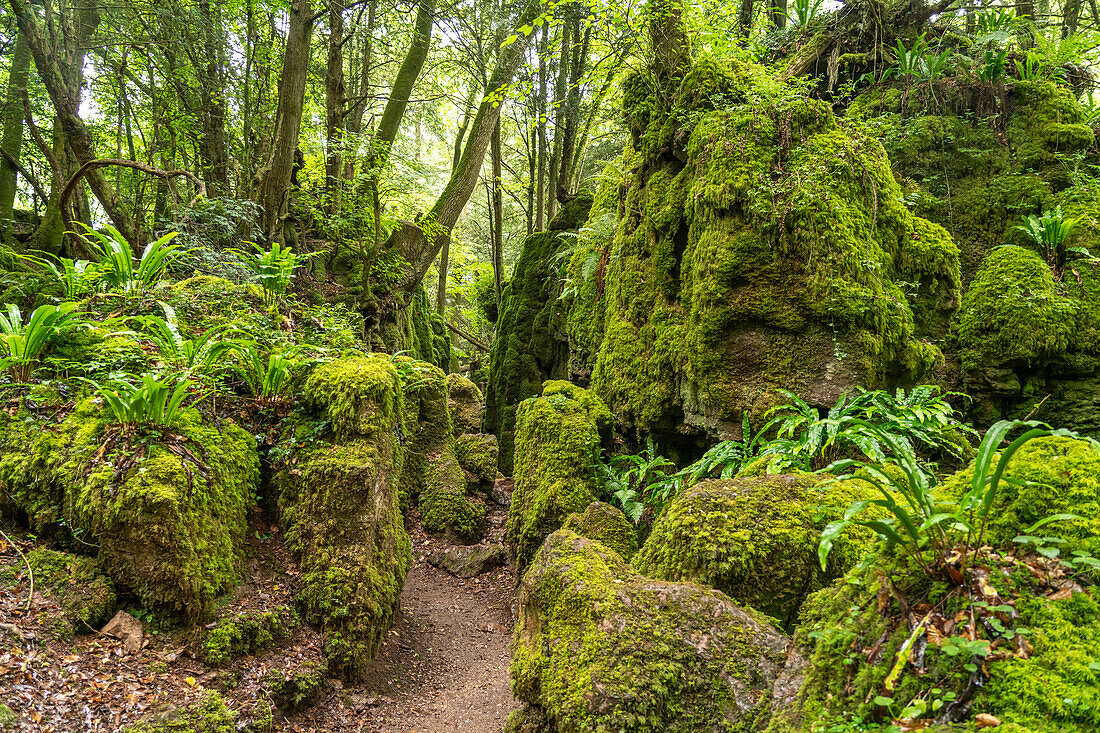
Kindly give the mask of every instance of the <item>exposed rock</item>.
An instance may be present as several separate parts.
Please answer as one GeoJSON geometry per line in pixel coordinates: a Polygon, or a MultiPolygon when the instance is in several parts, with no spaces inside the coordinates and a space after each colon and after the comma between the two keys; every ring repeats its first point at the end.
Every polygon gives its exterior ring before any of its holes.
{"type": "MultiPolygon", "coordinates": [[[[399,509],[398,490],[405,451],[398,443],[397,436],[404,429],[401,410],[402,384],[393,363],[383,355],[333,361],[316,369],[306,382],[302,421],[329,420],[330,433],[313,437],[288,453],[290,457],[275,477],[287,544],[299,558],[301,574],[297,600],[305,621],[325,629],[325,655],[332,670],[350,678],[359,676],[393,621],[412,551],[399,509]]],[[[283,438],[296,447],[294,427],[283,438]]]]}
{"type": "Polygon", "coordinates": [[[450,546],[435,550],[428,555],[427,561],[432,565],[460,578],[472,578],[507,563],[507,554],[503,545],[496,543],[487,544],[450,546]]]}
{"type": "Polygon", "coordinates": [[[593,468],[599,454],[600,439],[595,415],[603,415],[607,410],[598,399],[584,390],[576,389],[571,395],[559,391],[549,396],[528,399],[521,403],[517,412],[516,435],[515,485],[506,528],[506,540],[516,558],[518,568],[522,571],[545,537],[560,527],[570,513],[584,511],[596,497],[597,480],[593,468]]]}
{"type": "Polygon", "coordinates": [[[480,389],[472,381],[457,373],[447,374],[447,385],[449,406],[452,419],[454,436],[457,437],[464,434],[475,434],[481,432],[483,405],[483,397],[480,389]]]}
{"type": "Polygon", "coordinates": [[[489,489],[495,482],[497,474],[498,450],[496,437],[488,434],[467,434],[456,436],[454,444],[454,453],[467,478],[467,492],[489,489]]]}
{"type": "Polygon", "coordinates": [[[514,480],[498,477],[492,484],[488,490],[489,498],[495,503],[503,507],[509,507],[512,500],[512,494],[514,487],[514,480]]]}
{"type": "Polygon", "coordinates": [[[405,424],[408,431],[408,456],[402,481],[404,489],[418,496],[424,530],[456,542],[475,542],[481,536],[486,510],[485,505],[466,497],[466,477],[456,458],[451,416],[448,404],[448,382],[446,374],[437,367],[399,357],[397,361],[405,383],[405,424]]]}
{"type": "Polygon", "coordinates": [[[126,652],[132,654],[141,650],[143,638],[143,627],[140,621],[124,611],[120,611],[100,630],[103,634],[117,638],[123,641],[123,646],[126,652]]]}
{"type": "Polygon", "coordinates": [[[741,608],[719,591],[644,578],[607,548],[564,529],[549,536],[522,580],[512,668],[513,692],[529,709],[516,715],[508,730],[575,731],[628,730],[683,733],[716,730],[752,730],[767,716],[772,687],[785,668],[790,640],[752,612],[741,608]]]}
{"type": "Polygon", "coordinates": [[[591,540],[598,542],[620,554],[628,562],[637,550],[637,535],[635,529],[620,509],[604,502],[597,501],[591,503],[583,513],[573,513],[568,516],[563,527],[591,540]]]}
{"type": "Polygon", "coordinates": [[[852,502],[873,497],[871,487],[860,482],[823,482],[818,475],[771,475],[759,477],[704,481],[675,498],[655,522],[648,539],[632,562],[643,575],[668,580],[696,582],[719,589],[738,602],[775,617],[782,628],[791,629],[797,619],[799,608],[809,593],[826,585],[852,567],[874,545],[875,537],[868,529],[853,526],[836,540],[826,570],[822,572],[817,553],[821,532],[829,521],[839,519],[852,502]]]}

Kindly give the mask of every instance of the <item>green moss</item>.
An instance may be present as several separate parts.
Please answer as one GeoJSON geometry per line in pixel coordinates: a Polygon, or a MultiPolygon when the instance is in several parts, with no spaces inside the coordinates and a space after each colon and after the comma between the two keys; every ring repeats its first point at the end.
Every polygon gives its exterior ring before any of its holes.
{"type": "Polygon", "coordinates": [[[227,707],[223,698],[217,692],[208,692],[201,702],[171,713],[156,722],[142,722],[123,729],[123,733],[238,733],[238,716],[234,711],[227,707]]]}
{"type": "Polygon", "coordinates": [[[484,489],[493,485],[497,476],[498,450],[495,436],[486,434],[463,434],[455,438],[454,451],[456,459],[466,475],[467,492],[477,489],[484,489]]]}
{"type": "Polygon", "coordinates": [[[621,510],[607,503],[597,501],[590,504],[583,513],[572,512],[567,518],[562,528],[599,543],[616,552],[625,560],[629,561],[638,549],[637,535],[634,527],[627,519],[621,510]]]}
{"type": "MultiPolygon", "coordinates": [[[[112,616],[117,606],[117,595],[113,584],[93,559],[45,549],[37,549],[28,553],[26,557],[33,574],[36,592],[44,592],[62,609],[63,619],[51,629],[61,638],[68,638],[74,633],[88,633],[97,629],[112,616]]],[[[0,570],[0,585],[15,583],[17,573],[21,571],[21,565],[11,565],[0,570]]]]}
{"type": "Polygon", "coordinates": [[[297,626],[297,619],[291,609],[285,607],[270,611],[247,611],[219,619],[216,626],[207,632],[202,642],[202,655],[206,662],[213,665],[219,665],[240,657],[253,654],[271,648],[278,641],[288,638],[297,626]]]}
{"type": "Polygon", "coordinates": [[[403,526],[397,497],[406,450],[398,442],[405,429],[401,381],[391,361],[382,355],[335,362],[313,373],[307,383],[307,397],[300,420],[328,420],[332,428],[298,444],[292,430],[283,439],[292,447],[275,478],[288,545],[299,559],[301,575],[297,603],[305,621],[324,629],[326,658],[331,669],[348,678],[360,676],[393,621],[411,555],[411,544],[403,526]]]}
{"type": "Polygon", "coordinates": [[[800,606],[808,594],[825,586],[851,568],[873,545],[874,537],[869,531],[854,529],[837,539],[824,572],[816,556],[822,530],[828,522],[839,518],[852,502],[870,497],[870,489],[855,482],[822,482],[818,476],[772,476],[705,481],[678,496],[656,520],[649,537],[632,562],[643,575],[667,580],[698,582],[719,589],[738,602],[768,614],[788,630],[795,624],[800,606]]]}
{"type": "Polygon", "coordinates": [[[120,372],[140,374],[149,367],[149,359],[135,338],[134,332],[122,331],[99,325],[67,329],[55,339],[50,350],[50,355],[60,361],[75,364],[87,373],[108,375],[120,372]]]}
{"type": "Polygon", "coordinates": [[[446,371],[452,371],[452,344],[450,335],[442,318],[436,311],[422,284],[415,292],[408,296],[407,303],[398,311],[396,327],[390,334],[392,343],[386,345],[395,352],[402,352],[414,359],[432,364],[446,371]]]}
{"type": "Polygon", "coordinates": [[[447,391],[449,408],[453,427],[453,433],[456,438],[463,434],[481,433],[483,402],[483,397],[481,391],[473,382],[458,373],[447,374],[447,391]]]}
{"type": "Polygon", "coordinates": [[[517,566],[522,569],[530,560],[545,537],[562,525],[570,512],[583,512],[596,497],[597,483],[593,466],[599,454],[599,432],[586,404],[591,404],[580,389],[569,393],[562,391],[547,397],[531,398],[519,404],[516,426],[515,486],[507,520],[505,537],[517,559],[517,566]]]}
{"type": "Polygon", "coordinates": [[[946,328],[944,314],[958,298],[959,252],[943,229],[911,215],[881,146],[859,129],[835,118],[828,106],[761,79],[760,69],[738,57],[729,70],[710,59],[697,62],[698,80],[690,73],[677,97],[682,105],[666,115],[654,115],[635,147],[638,158],[623,182],[622,217],[608,259],[602,340],[591,383],[619,420],[640,434],[686,430],[719,437],[739,437],[742,412],[758,418],[772,405],[779,387],[810,395],[814,403],[831,404],[845,389],[919,378],[943,360],[938,348],[925,340],[946,328]],[[757,96],[751,104],[741,102],[750,85],[757,96]]]}
{"type": "Polygon", "coordinates": [[[14,728],[18,721],[18,717],[8,705],[0,703],[0,728],[14,728]]]}
{"type": "MultiPolygon", "coordinates": [[[[1091,443],[1064,437],[1046,437],[1030,440],[1014,454],[1003,474],[1014,483],[1001,482],[985,536],[985,542],[1004,548],[1012,547],[1012,538],[1042,519],[1055,514],[1073,514],[1079,517],[1049,525],[1042,532],[1063,538],[1062,554],[1067,557],[1073,550],[1085,550],[1100,557],[1100,455],[1091,443]]],[[[974,470],[970,467],[948,478],[943,485],[945,495],[957,499],[969,489],[974,470]]]]}
{"type": "Polygon", "coordinates": [[[523,578],[519,594],[520,613],[515,632],[511,671],[513,694],[531,707],[528,713],[510,721],[511,728],[541,720],[548,730],[622,731],[683,733],[705,730],[753,732],[766,714],[771,688],[786,659],[788,639],[719,593],[692,585],[649,580],[638,575],[614,552],[563,528],[548,538],[523,578]]]}
{"type": "Polygon", "coordinates": [[[990,253],[968,290],[953,328],[964,370],[972,371],[989,366],[1030,366],[1065,353],[1069,347],[1079,308],[1075,302],[1061,293],[1047,265],[1037,254],[1019,247],[1000,247],[990,253]]]}
{"type": "Polygon", "coordinates": [[[289,714],[301,711],[314,703],[320,696],[327,671],[326,665],[307,661],[296,669],[289,671],[271,670],[265,673],[261,679],[260,684],[280,711],[289,714]]]}
{"type": "Polygon", "coordinates": [[[1026,167],[1038,168],[1058,163],[1057,154],[1070,153],[1082,150],[1093,144],[1095,135],[1085,122],[1085,113],[1070,90],[1049,81],[1033,81],[1019,80],[1014,86],[1012,95],[1018,111],[1010,119],[1006,129],[1009,140],[1021,164],[1026,167]]]}
{"type": "Polygon", "coordinates": [[[496,334],[489,357],[490,375],[486,393],[486,427],[500,438],[500,459],[502,472],[512,473],[513,461],[511,434],[515,424],[515,409],[521,400],[538,394],[544,380],[565,377],[568,364],[568,344],[564,329],[565,306],[559,299],[561,277],[557,267],[566,265],[554,259],[575,241],[575,237],[562,236],[566,223],[574,228],[587,219],[593,195],[584,189],[563,210],[547,232],[537,232],[526,239],[512,276],[503,293],[496,334]]]}

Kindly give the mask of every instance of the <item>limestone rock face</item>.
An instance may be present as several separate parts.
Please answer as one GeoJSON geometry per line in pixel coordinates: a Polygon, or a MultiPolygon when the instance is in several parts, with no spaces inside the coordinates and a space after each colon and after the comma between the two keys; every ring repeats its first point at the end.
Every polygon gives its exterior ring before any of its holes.
{"type": "Polygon", "coordinates": [[[514,716],[511,730],[574,731],[644,731],[682,733],[704,731],[751,731],[766,723],[772,688],[786,666],[790,640],[756,614],[737,605],[724,594],[695,585],[651,580],[636,573],[619,555],[564,528],[548,538],[524,576],[520,590],[520,612],[513,645],[512,681],[514,694],[529,707],[514,716]]]}
{"type": "Polygon", "coordinates": [[[634,527],[620,509],[605,502],[596,501],[590,504],[583,513],[571,513],[562,527],[597,542],[618,553],[623,559],[629,561],[637,550],[637,535],[634,527]]]}
{"type": "Polygon", "coordinates": [[[276,478],[280,507],[288,544],[299,558],[301,573],[298,600],[305,621],[325,629],[325,652],[330,669],[349,679],[361,674],[393,620],[411,557],[410,541],[404,529],[398,501],[398,491],[405,451],[396,440],[402,423],[402,385],[397,370],[387,357],[371,356],[331,362],[315,370],[306,383],[307,420],[327,419],[334,430],[303,443],[276,478]]]}
{"type": "Polygon", "coordinates": [[[520,569],[528,563],[545,537],[562,525],[570,513],[584,511],[596,498],[597,482],[593,466],[599,454],[600,439],[597,418],[608,412],[597,397],[578,387],[566,392],[552,390],[558,383],[547,382],[553,393],[548,396],[528,399],[521,403],[517,412],[516,437],[515,486],[511,498],[505,536],[520,569]]]}
{"type": "Polygon", "coordinates": [[[459,578],[471,578],[505,564],[507,560],[507,554],[503,545],[496,543],[464,546],[451,546],[435,550],[429,554],[427,561],[435,567],[440,568],[459,578]]]}
{"type": "Polygon", "coordinates": [[[820,567],[817,553],[821,532],[829,521],[838,519],[852,502],[872,496],[870,486],[857,482],[826,483],[814,475],[769,475],[705,481],[679,495],[655,521],[651,534],[632,562],[643,575],[667,580],[697,582],[721,590],[735,600],[771,616],[783,629],[792,629],[806,595],[825,586],[851,568],[874,543],[874,534],[863,528],[852,527],[837,539],[825,571],[820,567]]]}
{"type": "Polygon", "coordinates": [[[483,405],[483,397],[479,388],[470,380],[457,373],[447,374],[447,391],[453,429],[455,438],[463,434],[481,432],[483,405]]]}

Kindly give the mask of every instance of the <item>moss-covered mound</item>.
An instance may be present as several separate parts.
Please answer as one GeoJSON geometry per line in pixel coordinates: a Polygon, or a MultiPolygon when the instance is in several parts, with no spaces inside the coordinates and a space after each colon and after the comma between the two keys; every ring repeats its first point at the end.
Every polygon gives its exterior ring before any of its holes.
{"type": "MultiPolygon", "coordinates": [[[[1062,538],[1061,553],[1066,556],[1079,549],[1100,557],[1100,452],[1089,442],[1062,437],[1046,437],[1029,440],[1014,454],[1003,475],[1010,481],[1001,482],[985,534],[985,540],[995,545],[1010,547],[1013,539],[1027,528],[1047,517],[1057,514],[1072,514],[1078,517],[1050,524],[1042,529],[1042,534],[1062,538]]],[[[943,484],[943,493],[957,500],[970,488],[973,471],[972,465],[949,478],[943,484]]]]}
{"type": "Polygon", "coordinates": [[[37,412],[26,408],[0,424],[0,442],[5,448],[0,463],[0,478],[7,506],[25,513],[32,526],[57,533],[78,532],[84,541],[99,544],[99,564],[117,585],[130,590],[144,605],[161,615],[194,622],[210,615],[216,597],[235,586],[241,545],[246,528],[246,512],[259,482],[259,464],[253,437],[231,421],[208,425],[197,411],[185,408],[167,430],[131,435],[120,432],[95,400],[82,401],[60,425],[52,424],[37,412]]]}
{"type": "Polygon", "coordinates": [[[839,519],[852,502],[869,497],[867,488],[855,482],[822,482],[818,476],[767,475],[762,477],[704,481],[677,497],[657,519],[649,536],[632,563],[645,576],[669,580],[698,582],[719,589],[737,601],[770,615],[784,628],[790,629],[806,596],[847,572],[871,546],[874,538],[870,531],[853,528],[836,540],[826,571],[821,570],[817,553],[821,531],[829,521],[839,519]]]}
{"type": "MultiPolygon", "coordinates": [[[[63,638],[76,634],[89,633],[97,629],[112,616],[117,606],[117,595],[114,585],[93,559],[46,549],[37,549],[27,554],[26,559],[33,574],[36,592],[45,592],[63,611],[63,622],[52,630],[63,638]]],[[[0,584],[7,585],[15,581],[17,575],[23,568],[19,565],[13,565],[0,570],[0,584]]]]}
{"type": "Polygon", "coordinates": [[[250,730],[239,725],[239,715],[227,706],[221,695],[215,692],[208,692],[201,702],[194,704],[147,722],[141,722],[123,729],[123,733],[236,733],[240,730],[250,730]]]}
{"type": "Polygon", "coordinates": [[[644,75],[625,81],[624,104],[633,135],[623,188],[623,217],[613,242],[605,277],[604,334],[591,384],[621,421],[643,433],[678,434],[684,424],[700,433],[739,439],[743,410],[757,417],[774,404],[778,387],[792,390],[815,404],[830,405],[856,385],[874,387],[896,379],[918,379],[942,358],[937,347],[918,338],[921,320],[948,307],[958,291],[958,252],[944,228],[914,216],[906,207],[881,145],[835,116],[827,104],[776,86],[761,68],[737,54],[725,63],[706,57],[698,59],[670,100],[662,100],[644,75]]]}
{"type": "Polygon", "coordinates": [[[475,541],[480,535],[486,512],[485,505],[466,497],[466,477],[456,457],[452,423],[448,402],[448,376],[439,368],[426,363],[400,360],[406,394],[405,421],[408,432],[408,460],[404,470],[404,489],[418,497],[423,528],[428,531],[461,542],[475,541]]]}
{"type": "Polygon", "coordinates": [[[292,609],[281,607],[267,611],[248,611],[219,619],[214,627],[205,634],[201,644],[202,657],[208,664],[219,665],[240,657],[253,654],[272,647],[276,642],[288,638],[299,623],[292,609]]]}
{"type": "Polygon", "coordinates": [[[516,716],[512,729],[522,729],[522,720],[539,719],[543,731],[640,731],[692,733],[705,730],[752,731],[766,718],[772,687],[786,662],[789,639],[719,592],[692,585],[649,580],[635,573],[618,554],[565,529],[549,537],[524,576],[520,591],[520,614],[513,643],[512,682],[514,695],[530,707],[516,716]]]}
{"type": "Polygon", "coordinates": [[[599,543],[616,552],[625,560],[630,561],[638,548],[637,534],[634,527],[620,509],[606,503],[597,501],[590,503],[583,513],[574,512],[568,516],[562,528],[599,543]]]}
{"type": "Polygon", "coordinates": [[[492,486],[498,474],[498,450],[496,436],[485,434],[463,434],[455,437],[454,448],[455,457],[466,475],[467,491],[482,490],[492,486]]]}
{"type": "Polygon", "coordinates": [[[516,436],[515,484],[506,525],[505,538],[516,557],[518,566],[521,570],[534,555],[544,538],[561,526],[570,513],[584,511],[596,498],[597,482],[593,467],[599,455],[600,440],[596,416],[604,414],[607,409],[595,396],[578,389],[572,398],[562,391],[547,397],[530,398],[520,403],[517,413],[516,436]]]}
{"type": "Polygon", "coordinates": [[[325,653],[333,670],[347,677],[358,677],[392,623],[411,556],[410,542],[403,526],[397,497],[404,451],[397,440],[403,429],[401,380],[392,362],[382,355],[334,361],[315,370],[306,383],[303,412],[284,440],[295,447],[275,480],[288,544],[299,558],[301,574],[298,600],[304,620],[325,630],[325,653]],[[311,428],[326,420],[332,429],[317,431],[311,428]]]}
{"type": "Polygon", "coordinates": [[[483,396],[480,389],[472,381],[457,373],[447,374],[447,383],[448,403],[452,421],[453,433],[456,438],[463,434],[473,434],[481,432],[483,406],[483,396]]]}
{"type": "Polygon", "coordinates": [[[295,713],[312,705],[320,696],[327,671],[325,664],[310,663],[308,661],[293,669],[289,670],[268,670],[261,679],[261,686],[267,690],[272,701],[280,711],[289,714],[295,713]]]}
{"type": "Polygon", "coordinates": [[[500,439],[502,472],[511,475],[513,468],[513,436],[517,405],[525,398],[539,394],[542,383],[548,379],[561,379],[567,377],[569,350],[564,330],[565,307],[559,299],[561,279],[556,269],[558,255],[573,245],[575,238],[561,234],[580,226],[587,218],[593,199],[591,192],[582,189],[575,198],[563,207],[546,232],[537,232],[526,238],[511,279],[503,288],[496,337],[493,342],[489,360],[490,372],[486,395],[486,426],[500,439]]]}

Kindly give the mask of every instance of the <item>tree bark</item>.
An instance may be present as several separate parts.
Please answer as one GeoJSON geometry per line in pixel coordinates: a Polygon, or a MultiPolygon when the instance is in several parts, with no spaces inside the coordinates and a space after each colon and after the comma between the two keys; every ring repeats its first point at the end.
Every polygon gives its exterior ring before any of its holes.
{"type": "MultiPolygon", "coordinates": [[[[584,74],[591,40],[591,25],[586,29],[583,41],[572,44],[569,80],[561,131],[562,145],[555,195],[557,200],[564,203],[573,196],[572,183],[574,166],[579,162],[575,152],[581,115],[581,101],[580,96],[581,80],[584,74]]],[[[574,36],[579,32],[579,19],[577,15],[574,36]]]]}
{"type": "Polygon", "coordinates": [[[2,113],[3,121],[3,132],[0,144],[5,157],[0,163],[0,241],[12,246],[12,221],[14,214],[14,203],[17,190],[17,172],[20,166],[23,136],[23,98],[26,93],[31,57],[29,46],[24,34],[18,31],[11,66],[7,92],[2,113]]]}
{"type": "MultiPolygon", "coordinates": [[[[378,0],[371,0],[368,7],[368,18],[364,36],[363,54],[358,81],[355,101],[350,105],[345,120],[345,129],[349,136],[353,138],[357,137],[362,129],[363,117],[368,106],[370,87],[370,77],[374,30],[378,0]]],[[[355,168],[355,160],[353,156],[347,154],[345,158],[343,175],[345,181],[351,181],[354,176],[355,168]]]]}
{"type": "Polygon", "coordinates": [[[657,82],[663,93],[669,96],[690,65],[690,47],[684,21],[682,0],[650,0],[646,7],[648,26],[653,57],[653,69],[657,82]]]}
{"type": "MultiPolygon", "coordinates": [[[[419,285],[428,269],[435,260],[444,243],[450,240],[450,233],[476,186],[493,131],[499,120],[504,94],[522,62],[529,37],[519,30],[515,41],[501,50],[496,66],[489,80],[489,91],[481,102],[458,166],[433,207],[419,224],[404,222],[395,231],[389,243],[409,264],[397,286],[410,293],[419,285]]],[[[541,10],[539,0],[531,0],[521,14],[516,24],[517,29],[533,25],[541,10]]]]}
{"type": "Polygon", "coordinates": [[[547,136],[546,132],[547,120],[546,100],[548,71],[545,58],[548,44],[548,27],[544,26],[542,30],[542,36],[538,45],[538,72],[539,82],[536,103],[537,121],[536,170],[537,174],[535,210],[535,231],[543,231],[545,222],[546,202],[545,190],[547,167],[546,163],[547,145],[547,136]]]}
{"type": "MultiPolygon", "coordinates": [[[[46,89],[55,110],[59,131],[78,162],[82,164],[96,159],[92,136],[80,116],[80,101],[81,95],[79,81],[74,85],[70,79],[81,79],[81,68],[66,69],[60,57],[63,51],[52,46],[31,5],[19,0],[10,0],[9,4],[18,21],[20,34],[26,36],[39,77],[46,89]]],[[[124,210],[116,192],[99,169],[92,169],[86,176],[89,186],[107,215],[118,230],[133,245],[140,244],[140,233],[124,210]]],[[[100,22],[99,13],[88,5],[77,9],[77,33],[86,38],[100,22]]],[[[82,63],[84,53],[80,51],[76,54],[82,63]]]]}
{"type": "Polygon", "coordinates": [[[279,238],[288,208],[292,174],[301,126],[308,69],[313,20],[310,0],[293,0],[290,6],[288,32],[278,90],[279,95],[271,150],[266,164],[260,173],[256,202],[262,209],[260,223],[265,241],[272,242],[279,238]]]}
{"type": "Polygon", "coordinates": [[[331,213],[340,209],[339,191],[343,161],[343,132],[347,101],[344,71],[344,0],[329,0],[329,39],[325,81],[326,99],[326,161],[325,165],[326,177],[325,184],[328,195],[328,209],[331,213]]]}
{"type": "Polygon", "coordinates": [[[493,178],[492,193],[492,219],[493,223],[491,253],[494,278],[495,297],[499,312],[502,291],[503,269],[503,236],[502,232],[503,222],[502,150],[501,137],[501,121],[498,119],[494,127],[490,145],[493,178]]]}
{"type": "Polygon", "coordinates": [[[229,158],[226,132],[225,73],[220,63],[222,58],[221,47],[224,43],[220,17],[211,7],[210,0],[201,0],[199,7],[204,27],[200,30],[205,58],[197,65],[200,88],[201,121],[202,125],[201,152],[204,163],[204,178],[214,195],[222,196],[229,192],[229,158]]]}
{"type": "Polygon", "coordinates": [[[558,62],[558,71],[554,88],[553,145],[549,163],[548,178],[547,220],[552,221],[556,214],[559,169],[563,151],[562,142],[564,125],[566,89],[569,81],[570,57],[570,50],[572,35],[572,19],[567,17],[562,24],[561,39],[561,47],[558,62]]]}

